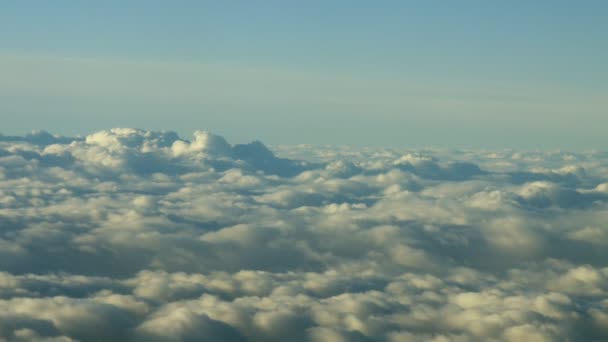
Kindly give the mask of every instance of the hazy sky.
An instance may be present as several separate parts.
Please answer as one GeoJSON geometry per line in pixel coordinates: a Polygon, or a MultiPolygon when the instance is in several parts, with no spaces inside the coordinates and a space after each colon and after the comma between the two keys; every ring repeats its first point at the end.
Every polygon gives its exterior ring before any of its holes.
{"type": "Polygon", "coordinates": [[[577,149],[586,148],[606,149],[605,129],[608,125],[608,19],[608,2],[602,1],[170,1],[3,1],[0,5],[0,131],[4,134],[20,134],[40,127],[61,134],[85,133],[116,126],[175,130],[186,136],[196,129],[208,129],[238,142],[259,139],[272,144],[287,143],[423,146],[557,148],[577,149]]]}

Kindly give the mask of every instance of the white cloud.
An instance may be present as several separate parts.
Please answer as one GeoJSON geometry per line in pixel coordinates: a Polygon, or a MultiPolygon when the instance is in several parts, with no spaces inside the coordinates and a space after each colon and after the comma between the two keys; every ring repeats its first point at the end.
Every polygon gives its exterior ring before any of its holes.
{"type": "Polygon", "coordinates": [[[21,341],[119,340],[378,341],[440,341],[607,340],[608,253],[606,175],[608,156],[600,153],[410,150],[282,146],[280,155],[310,157],[308,161],[280,158],[260,142],[232,146],[221,137],[200,131],[190,142],[171,132],[155,132],[133,129],[111,129],[80,138],[66,138],[40,131],[23,137],[0,136],[0,340],[21,341]]]}

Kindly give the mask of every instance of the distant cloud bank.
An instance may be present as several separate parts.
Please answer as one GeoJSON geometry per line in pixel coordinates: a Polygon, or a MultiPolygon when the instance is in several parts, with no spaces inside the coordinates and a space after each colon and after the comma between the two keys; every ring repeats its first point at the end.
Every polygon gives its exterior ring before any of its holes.
{"type": "Polygon", "coordinates": [[[608,153],[594,151],[583,153],[556,152],[414,150],[305,146],[280,146],[270,149],[260,142],[232,146],[223,137],[198,130],[189,141],[174,133],[118,128],[77,138],[61,137],[42,131],[22,136],[0,136],[0,341],[445,341],[608,341],[608,153]]]}

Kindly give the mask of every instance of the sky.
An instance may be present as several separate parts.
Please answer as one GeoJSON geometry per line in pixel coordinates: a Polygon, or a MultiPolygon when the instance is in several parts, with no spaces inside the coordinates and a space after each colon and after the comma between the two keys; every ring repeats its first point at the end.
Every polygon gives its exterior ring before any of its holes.
{"type": "Polygon", "coordinates": [[[113,127],[172,130],[186,136],[198,129],[210,130],[239,143],[257,139],[273,144],[325,144],[375,146],[446,147],[550,149],[606,149],[605,129],[608,125],[608,67],[608,45],[605,38],[608,31],[608,4],[604,1],[515,1],[507,2],[471,1],[448,2],[438,1],[121,1],[85,2],[59,1],[5,1],[0,4],[0,133],[7,135],[42,129],[65,135],[85,134],[113,127]]]}

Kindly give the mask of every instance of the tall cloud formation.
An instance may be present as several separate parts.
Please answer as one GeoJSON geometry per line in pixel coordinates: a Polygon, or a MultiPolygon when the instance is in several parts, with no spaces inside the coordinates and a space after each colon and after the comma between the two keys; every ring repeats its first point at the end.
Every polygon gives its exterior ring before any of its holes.
{"type": "Polygon", "coordinates": [[[0,340],[15,341],[559,341],[608,340],[608,154],[595,151],[584,153],[551,152],[407,150],[282,146],[272,152],[260,142],[232,146],[220,136],[198,131],[190,142],[171,132],[114,129],[79,138],[66,138],[39,131],[22,137],[0,136],[0,340]]]}

